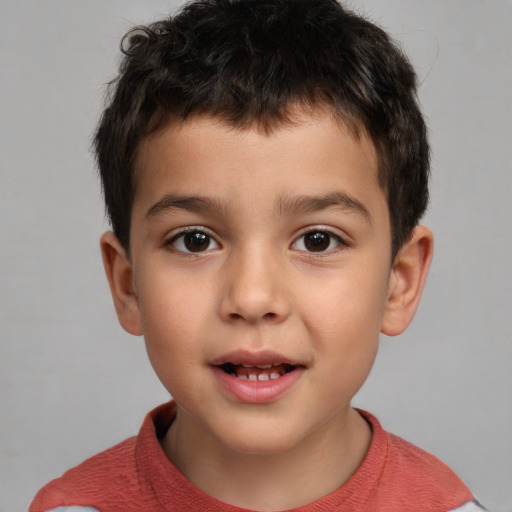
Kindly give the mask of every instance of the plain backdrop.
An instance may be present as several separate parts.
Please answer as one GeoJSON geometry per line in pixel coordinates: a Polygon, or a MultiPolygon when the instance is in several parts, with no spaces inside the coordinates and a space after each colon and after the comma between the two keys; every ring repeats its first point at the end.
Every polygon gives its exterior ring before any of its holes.
{"type": "MultiPolygon", "coordinates": [[[[148,364],[142,339],[129,336],[118,326],[100,259],[98,237],[107,227],[89,142],[103,105],[104,84],[116,75],[119,39],[132,25],[151,21],[175,9],[180,2],[168,0],[0,0],[0,223],[0,377],[1,409],[0,512],[23,511],[40,486],[85,458],[137,432],[146,411],[169,398],[148,364]]],[[[432,203],[425,221],[436,234],[435,258],[421,307],[410,329],[399,338],[384,338],[373,373],[353,403],[377,414],[384,427],[437,455],[453,468],[492,512],[512,511],[512,100],[512,4],[510,0],[352,0],[353,8],[366,14],[397,38],[410,56],[421,80],[420,97],[430,130],[433,153],[432,203]]]]}

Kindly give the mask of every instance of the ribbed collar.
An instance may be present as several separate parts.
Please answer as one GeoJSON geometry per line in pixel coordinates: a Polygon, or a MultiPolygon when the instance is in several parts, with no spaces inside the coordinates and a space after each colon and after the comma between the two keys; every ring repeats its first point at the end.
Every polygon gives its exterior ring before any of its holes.
{"type": "MultiPolygon", "coordinates": [[[[160,444],[176,415],[176,404],[172,401],[155,409],[146,416],[136,441],[135,452],[138,479],[143,492],[154,497],[154,510],[165,511],[236,512],[248,510],[226,504],[209,496],[196,487],[180,473],[178,469],[168,460],[160,444]]],[[[370,502],[370,497],[376,488],[385,463],[388,449],[388,438],[377,419],[367,412],[358,410],[361,415],[371,426],[373,433],[371,444],[362,463],[354,474],[342,487],[330,494],[310,504],[292,510],[298,512],[331,512],[343,506],[343,512],[362,512],[361,504],[370,502]]]]}

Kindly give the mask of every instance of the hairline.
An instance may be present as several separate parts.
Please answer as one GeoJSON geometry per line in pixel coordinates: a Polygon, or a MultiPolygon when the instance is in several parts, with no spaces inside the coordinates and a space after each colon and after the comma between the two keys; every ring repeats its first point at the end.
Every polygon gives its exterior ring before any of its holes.
{"type": "Polygon", "coordinates": [[[386,181],[386,170],[388,157],[385,147],[377,137],[373,136],[360,116],[350,115],[341,108],[326,100],[314,104],[310,101],[296,101],[290,102],[283,111],[281,117],[275,116],[254,119],[243,122],[233,122],[223,111],[215,112],[211,107],[183,116],[172,112],[156,111],[149,121],[146,133],[141,135],[134,151],[130,173],[132,191],[129,216],[128,235],[125,250],[130,254],[131,230],[131,217],[136,196],[138,185],[144,166],[141,160],[141,149],[150,139],[167,130],[172,126],[178,126],[200,119],[207,119],[217,121],[221,127],[243,132],[256,129],[260,133],[269,137],[281,128],[297,126],[308,118],[324,115],[329,115],[335,124],[355,139],[367,138],[375,151],[377,171],[376,177],[378,185],[385,195],[386,203],[391,226],[391,257],[394,258],[400,247],[395,247],[393,225],[393,219],[389,202],[389,191],[386,181]]]}

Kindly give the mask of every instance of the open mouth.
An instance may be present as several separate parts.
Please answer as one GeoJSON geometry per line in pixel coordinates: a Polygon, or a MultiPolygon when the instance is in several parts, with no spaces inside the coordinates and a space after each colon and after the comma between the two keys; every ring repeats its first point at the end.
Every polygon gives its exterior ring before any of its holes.
{"type": "Polygon", "coordinates": [[[262,381],[275,380],[295,370],[297,366],[289,364],[279,363],[272,363],[255,365],[245,364],[237,364],[228,362],[217,366],[221,369],[221,370],[230,375],[242,380],[255,381],[262,381]]]}

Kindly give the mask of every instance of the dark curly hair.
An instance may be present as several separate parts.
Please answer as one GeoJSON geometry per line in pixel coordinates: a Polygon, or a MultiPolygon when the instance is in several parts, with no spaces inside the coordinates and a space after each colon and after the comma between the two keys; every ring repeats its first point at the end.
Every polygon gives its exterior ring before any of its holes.
{"type": "Polygon", "coordinates": [[[429,152],[425,124],[416,99],[416,75],[409,61],[385,32],[372,23],[348,10],[335,0],[197,0],[186,5],[175,15],[147,26],[136,27],[125,35],[120,46],[123,53],[119,76],[111,83],[108,104],[101,118],[94,141],[107,212],[114,231],[125,249],[129,250],[130,217],[136,182],[134,164],[140,140],[170,120],[182,120],[194,115],[207,114],[215,116],[236,127],[256,126],[269,131],[289,121],[290,106],[299,105],[306,109],[327,108],[356,135],[365,130],[376,146],[379,162],[379,183],[386,194],[391,218],[393,256],[408,239],[426,209],[428,200],[429,152]]]}

